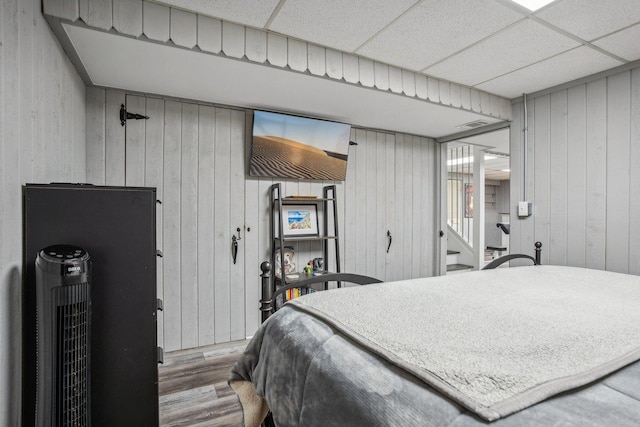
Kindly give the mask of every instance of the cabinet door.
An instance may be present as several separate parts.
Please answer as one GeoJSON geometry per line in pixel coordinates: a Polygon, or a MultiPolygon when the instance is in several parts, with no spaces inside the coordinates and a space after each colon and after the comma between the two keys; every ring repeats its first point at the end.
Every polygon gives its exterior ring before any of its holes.
{"type": "Polygon", "coordinates": [[[344,236],[342,248],[344,256],[344,271],[372,276],[385,281],[395,280],[398,275],[395,266],[395,251],[398,246],[396,238],[395,146],[395,137],[391,134],[357,129],[352,131],[352,139],[357,145],[350,146],[347,173],[344,191],[344,206],[341,210],[344,214],[344,236]],[[387,233],[391,234],[393,241],[388,253],[388,239],[387,233]]]}
{"type": "Polygon", "coordinates": [[[429,139],[399,134],[392,134],[356,129],[351,138],[358,144],[350,149],[344,200],[345,235],[344,246],[345,271],[373,276],[388,281],[430,276],[437,273],[436,254],[441,239],[436,238],[437,230],[436,218],[439,205],[436,196],[437,175],[435,142],[429,139]]]}
{"type": "Polygon", "coordinates": [[[245,111],[167,99],[126,95],[127,111],[150,116],[148,120],[129,120],[126,124],[125,184],[155,186],[162,204],[158,206],[158,246],[164,255],[158,266],[158,294],[165,304],[159,320],[159,339],[166,352],[241,339],[252,334],[258,324],[258,294],[245,291],[245,262],[253,267],[252,283],[259,283],[258,259],[247,260],[245,251],[258,245],[250,242],[256,233],[247,232],[253,227],[245,222],[245,111]],[[234,263],[232,245],[234,235],[239,245],[234,263]]]}
{"type": "MultiPolygon", "coordinates": [[[[437,254],[441,240],[437,234],[439,230],[438,219],[439,201],[437,197],[438,174],[437,163],[436,142],[427,138],[397,134],[395,147],[396,179],[395,191],[396,199],[395,221],[397,230],[398,243],[394,265],[399,279],[404,279],[433,276],[438,273],[437,254]]],[[[394,246],[397,240],[394,234],[394,246]]]]}

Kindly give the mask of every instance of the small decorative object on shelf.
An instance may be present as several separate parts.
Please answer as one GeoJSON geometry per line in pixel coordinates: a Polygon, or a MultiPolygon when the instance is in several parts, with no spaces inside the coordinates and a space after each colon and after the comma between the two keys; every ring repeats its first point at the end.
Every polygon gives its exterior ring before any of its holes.
{"type": "Polygon", "coordinates": [[[310,276],[311,276],[313,270],[311,265],[309,264],[308,264],[304,267],[304,271],[305,275],[310,276]]]}
{"type": "Polygon", "coordinates": [[[283,247],[283,255],[284,261],[281,261],[281,254],[279,250],[275,251],[276,266],[275,271],[275,275],[278,277],[282,277],[282,267],[284,264],[284,271],[285,275],[290,278],[292,274],[296,272],[295,255],[294,247],[288,246],[283,247]]]}

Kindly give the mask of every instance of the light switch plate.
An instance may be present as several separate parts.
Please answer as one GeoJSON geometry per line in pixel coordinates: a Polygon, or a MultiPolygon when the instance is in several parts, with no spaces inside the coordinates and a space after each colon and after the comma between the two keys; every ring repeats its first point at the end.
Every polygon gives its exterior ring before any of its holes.
{"type": "Polygon", "coordinates": [[[522,201],[518,203],[518,216],[521,217],[527,217],[531,215],[532,213],[532,202],[522,201]]]}

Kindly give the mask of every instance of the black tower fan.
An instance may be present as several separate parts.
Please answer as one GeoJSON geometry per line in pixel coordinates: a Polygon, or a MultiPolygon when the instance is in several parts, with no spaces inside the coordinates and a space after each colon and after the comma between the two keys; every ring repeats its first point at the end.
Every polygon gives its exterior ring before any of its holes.
{"type": "Polygon", "coordinates": [[[36,426],[90,426],[90,322],[91,314],[90,291],[91,263],[89,254],[83,248],[67,245],[54,245],[41,250],[36,257],[37,367],[36,394],[36,426]]]}

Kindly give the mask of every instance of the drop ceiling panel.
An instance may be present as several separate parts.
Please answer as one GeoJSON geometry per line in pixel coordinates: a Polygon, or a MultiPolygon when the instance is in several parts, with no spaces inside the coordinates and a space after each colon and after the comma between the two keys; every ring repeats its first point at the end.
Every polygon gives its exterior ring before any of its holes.
{"type": "Polygon", "coordinates": [[[441,78],[472,86],[497,77],[542,60],[559,53],[577,47],[579,43],[560,34],[534,21],[527,19],[515,24],[466,50],[435,65],[424,71],[428,74],[441,78]],[[474,64],[471,68],[468,64],[474,64]]]}
{"type": "Polygon", "coordinates": [[[536,15],[548,22],[585,40],[589,41],[630,25],[640,22],[640,1],[636,0],[563,0],[536,15]]]}
{"type": "Polygon", "coordinates": [[[520,96],[524,93],[531,93],[608,69],[623,64],[608,56],[602,54],[588,47],[583,46],[564,53],[484,83],[477,86],[479,89],[491,92],[509,98],[514,98],[520,96]]]}
{"type": "Polygon", "coordinates": [[[611,54],[612,58],[627,61],[640,60],[640,0],[558,0],[532,14],[507,0],[352,0],[156,0],[162,3],[248,26],[261,28],[320,46],[357,54],[394,67],[423,72],[441,79],[479,88],[503,96],[513,96],[565,82],[559,78],[574,79],[584,77],[607,66],[616,66],[620,63],[595,52],[580,54],[571,50],[583,39],[611,54]],[[573,64],[556,55],[565,51],[571,51],[567,58],[578,56],[579,64],[573,64]],[[562,69],[553,69],[554,64],[562,65],[562,69]],[[525,77],[519,84],[517,76],[525,77]]]}
{"type": "Polygon", "coordinates": [[[253,27],[263,28],[279,3],[279,0],[235,0],[231,1],[227,0],[162,0],[158,3],[163,3],[168,5],[225,20],[253,27]]]}
{"type": "Polygon", "coordinates": [[[593,42],[593,44],[606,50],[628,61],[634,61],[640,59],[640,23],[627,29],[593,42]],[[630,39],[631,40],[636,42],[629,43],[630,39]]]}
{"type": "Polygon", "coordinates": [[[471,44],[498,31],[505,26],[523,18],[522,15],[496,2],[469,0],[426,0],[398,19],[394,23],[365,44],[356,53],[381,61],[409,69],[419,71],[471,44]]]}
{"type": "Polygon", "coordinates": [[[277,32],[322,45],[349,52],[353,51],[387,25],[397,16],[401,14],[415,4],[417,0],[359,0],[355,1],[333,0],[299,0],[293,1],[289,0],[285,2],[268,29],[277,32]]]}

